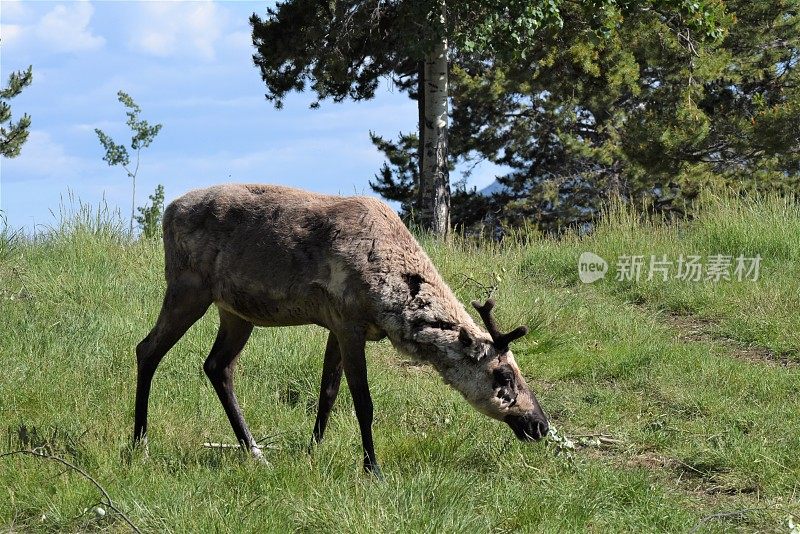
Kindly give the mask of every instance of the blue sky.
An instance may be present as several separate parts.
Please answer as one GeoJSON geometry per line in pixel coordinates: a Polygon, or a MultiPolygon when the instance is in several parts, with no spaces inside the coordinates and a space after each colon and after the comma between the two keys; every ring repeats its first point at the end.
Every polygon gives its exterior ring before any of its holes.
{"type": "MultiPolygon", "coordinates": [[[[0,4],[0,74],[4,84],[10,72],[33,65],[34,83],[10,103],[15,118],[25,112],[33,116],[30,137],[18,158],[0,160],[0,206],[11,227],[31,230],[34,224],[52,224],[62,196],[70,189],[80,200],[96,205],[104,196],[111,207],[120,207],[125,218],[130,210],[130,181],[119,167],[107,167],[93,128],[100,127],[119,142],[130,142],[123,109],[115,94],[125,89],[142,108],[142,118],[165,125],[152,146],[143,152],[137,184],[137,205],[142,205],[158,183],[164,184],[168,201],[193,188],[228,181],[278,183],[326,193],[371,194],[368,183],[384,160],[368,139],[370,129],[386,137],[416,129],[416,104],[386,83],[376,98],[367,102],[323,103],[321,109],[310,110],[311,94],[295,94],[286,100],[284,109],[276,110],[264,97],[265,87],[253,63],[248,18],[252,12],[265,13],[266,2],[22,2],[3,0],[0,4]]],[[[492,182],[496,169],[485,163],[474,172],[468,183],[482,187],[492,182]]]]}

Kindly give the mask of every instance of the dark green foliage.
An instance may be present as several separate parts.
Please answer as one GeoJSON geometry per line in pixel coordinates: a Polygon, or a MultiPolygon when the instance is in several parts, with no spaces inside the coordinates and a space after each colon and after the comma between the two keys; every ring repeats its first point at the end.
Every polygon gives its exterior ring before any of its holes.
{"type": "Polygon", "coordinates": [[[530,217],[549,230],[592,220],[609,197],[620,195],[644,209],[682,212],[702,188],[732,185],[748,188],[791,190],[798,188],[800,110],[797,95],[797,61],[798,57],[797,2],[764,4],[726,1],[725,33],[698,40],[677,15],[668,16],[661,10],[632,10],[622,15],[601,41],[594,38],[593,24],[579,9],[563,8],[564,29],[556,35],[541,34],[540,54],[527,64],[485,66],[471,65],[455,72],[453,136],[464,140],[461,149],[512,167],[512,172],[500,179],[509,193],[495,199],[507,222],[513,224],[530,217]]]}
{"type": "Polygon", "coordinates": [[[255,14],[251,17],[252,37],[256,52],[253,58],[267,87],[266,98],[281,108],[284,96],[291,91],[312,90],[321,101],[329,97],[337,103],[346,99],[360,100],[372,98],[382,77],[388,77],[403,90],[415,97],[418,64],[443,33],[452,43],[456,54],[466,53],[501,54],[511,57],[526,53],[528,38],[541,26],[558,22],[558,2],[552,1],[538,6],[522,0],[488,2],[473,0],[447,3],[444,28],[438,16],[438,3],[409,0],[393,2],[372,2],[357,0],[323,3],[312,0],[290,0],[267,9],[265,18],[255,14]]]}
{"type": "MultiPolygon", "coordinates": [[[[95,131],[101,144],[105,148],[106,152],[103,158],[110,166],[122,165],[124,168],[128,166],[130,162],[130,158],[126,146],[115,143],[112,138],[96,127],[95,131]]],[[[132,174],[128,171],[129,176],[132,174]]]]}
{"type": "Polygon", "coordinates": [[[159,132],[162,127],[162,124],[151,125],[144,119],[138,119],[141,109],[133,100],[130,96],[122,91],[118,91],[118,99],[127,109],[126,114],[127,118],[126,123],[134,134],[131,140],[131,149],[136,150],[148,147],[159,132]]]}
{"type": "MultiPolygon", "coordinates": [[[[387,200],[399,202],[401,207],[400,215],[408,225],[417,225],[416,208],[419,183],[418,138],[416,134],[400,134],[398,141],[388,141],[371,132],[370,136],[373,143],[386,157],[388,161],[370,183],[371,189],[387,200]]],[[[477,229],[486,224],[493,233],[497,222],[492,215],[493,208],[491,199],[466,190],[465,182],[461,181],[455,184],[451,197],[451,216],[456,229],[477,229]]],[[[455,162],[451,161],[451,171],[455,162]]]]}
{"type": "MultiPolygon", "coordinates": [[[[330,98],[336,102],[348,99],[359,100],[372,98],[381,78],[389,79],[418,102],[421,133],[425,115],[423,92],[427,92],[431,84],[419,83],[423,64],[429,64],[434,50],[449,46],[448,60],[455,64],[471,61],[483,63],[499,60],[516,61],[533,55],[539,43],[533,38],[542,30],[561,26],[560,2],[533,3],[520,0],[503,1],[423,2],[417,0],[377,3],[358,0],[324,3],[307,0],[291,0],[268,9],[264,19],[255,14],[251,17],[253,43],[257,51],[253,58],[267,87],[266,98],[280,108],[287,93],[309,89],[318,97],[311,107],[317,107],[322,99],[330,98]]],[[[432,211],[441,219],[448,210],[439,210],[439,204],[447,205],[449,186],[445,162],[420,167],[420,195],[402,201],[422,215],[421,222],[434,229],[443,225],[428,220],[432,211]]],[[[375,183],[379,189],[388,194],[387,198],[406,196],[405,192],[393,192],[392,176],[381,171],[386,184],[375,183]]],[[[615,2],[589,2],[581,5],[588,12],[601,11],[615,2]]],[[[434,134],[438,139],[427,146],[448,146],[445,127],[434,134]]],[[[704,2],[693,2],[705,15],[704,2]]],[[[713,25],[714,17],[708,16],[708,22],[713,25]]],[[[396,178],[409,171],[406,167],[396,178]]],[[[418,145],[426,146],[423,138],[418,145]]]]}
{"type": "MultiPolygon", "coordinates": [[[[143,148],[148,148],[162,128],[161,124],[150,125],[147,120],[138,118],[142,110],[126,92],[119,91],[117,95],[119,100],[127,110],[126,114],[127,118],[126,122],[132,133],[130,147],[135,153],[135,162],[131,167],[131,158],[125,145],[116,143],[111,137],[101,130],[96,128],[95,131],[101,144],[105,150],[103,160],[107,162],[109,166],[121,166],[132,182],[132,195],[129,233],[133,235],[133,221],[140,219],[135,216],[135,204],[136,178],[138,173],[140,160],[140,153],[143,148]]],[[[144,211],[141,216],[146,216],[144,211]]]]}
{"type": "Polygon", "coordinates": [[[7,102],[20,94],[25,87],[32,83],[32,65],[27,70],[10,73],[7,86],[0,91],[0,156],[8,158],[13,158],[19,156],[22,146],[28,138],[31,119],[29,115],[24,114],[15,124],[12,120],[11,106],[7,102]]]}
{"type": "Polygon", "coordinates": [[[160,238],[162,234],[162,230],[161,225],[164,207],[164,185],[158,184],[153,194],[149,195],[150,204],[137,208],[139,215],[135,217],[139,225],[142,232],[142,236],[149,239],[160,238]]]}
{"type": "Polygon", "coordinates": [[[389,163],[384,163],[374,181],[369,181],[371,189],[388,200],[399,202],[401,206],[401,213],[406,220],[413,211],[419,185],[419,169],[418,154],[419,140],[416,134],[400,134],[397,142],[387,141],[375,133],[370,132],[371,141],[386,157],[389,163]]]}
{"type": "Polygon", "coordinates": [[[532,220],[548,231],[591,222],[611,197],[620,196],[645,211],[685,213],[702,188],[734,187],[738,189],[787,192],[800,189],[800,103],[797,65],[800,58],[800,33],[797,0],[770,3],[722,2],[667,2],[606,5],[594,11],[589,3],[562,4],[559,11],[563,27],[549,26],[534,33],[527,54],[512,61],[499,55],[492,61],[464,56],[451,68],[452,102],[450,145],[452,160],[488,159],[512,169],[499,179],[506,189],[491,200],[494,212],[509,226],[532,220]]]}
{"type": "Polygon", "coordinates": [[[410,77],[416,73],[417,61],[412,56],[422,57],[424,51],[418,37],[422,37],[419,26],[421,2],[370,3],[361,1],[323,3],[312,0],[295,0],[278,4],[275,8],[267,8],[267,14],[263,19],[254,13],[251,19],[253,43],[257,51],[253,58],[267,87],[266,98],[280,108],[287,92],[311,89],[319,98],[311,107],[317,107],[321,99],[332,98],[336,103],[347,99],[360,100],[372,98],[382,77],[389,76],[406,90],[414,85],[410,77]]]}
{"type": "MultiPolygon", "coordinates": [[[[416,225],[415,210],[419,184],[418,139],[416,134],[400,134],[397,141],[387,141],[371,131],[370,136],[373,143],[386,157],[388,161],[370,183],[371,189],[386,199],[400,203],[400,215],[408,225],[416,225]]],[[[493,206],[492,199],[477,194],[473,191],[466,190],[465,181],[455,184],[451,199],[451,217],[457,229],[476,229],[486,223],[493,232],[497,222],[492,215],[493,206]]],[[[451,171],[455,162],[451,160],[451,171]]]]}
{"type": "MultiPolygon", "coordinates": [[[[408,0],[381,4],[354,0],[324,4],[306,0],[293,0],[268,9],[264,19],[254,14],[251,20],[255,62],[267,87],[266,97],[280,107],[287,92],[313,90],[319,100],[371,99],[381,77],[388,77],[422,106],[418,83],[420,62],[443,35],[450,44],[453,120],[450,130],[451,169],[455,161],[486,158],[511,167],[513,172],[500,180],[508,190],[490,201],[472,198],[462,190],[463,209],[454,206],[453,222],[460,225],[494,211],[510,223],[533,217],[544,227],[555,228],[577,224],[593,217],[609,193],[666,205],[667,209],[681,209],[674,192],[687,192],[675,179],[675,162],[684,163],[683,153],[648,142],[646,147],[671,165],[658,161],[639,162],[627,147],[650,136],[660,140],[665,132],[672,148],[691,151],[703,135],[697,115],[697,90],[710,80],[719,79],[725,66],[706,50],[719,49],[734,18],[721,0],[642,1],[638,2],[592,1],[577,2],[471,1],[447,3],[443,25],[437,3],[408,0]],[[658,112],[668,122],[652,131],[646,129],[657,121],[647,115],[658,112]],[[635,130],[634,121],[644,124],[645,131],[635,130]]],[[[405,216],[419,209],[419,177],[417,152],[421,143],[406,135],[391,143],[372,133],[373,142],[389,159],[371,186],[384,197],[401,202],[405,216]]],[[[791,131],[778,136],[791,144],[791,131]]]]}

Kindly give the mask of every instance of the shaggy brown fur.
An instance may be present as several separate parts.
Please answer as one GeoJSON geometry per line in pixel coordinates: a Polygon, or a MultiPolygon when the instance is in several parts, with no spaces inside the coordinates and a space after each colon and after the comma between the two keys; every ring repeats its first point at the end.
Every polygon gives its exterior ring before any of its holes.
{"type": "MultiPolygon", "coordinates": [[[[247,427],[233,392],[233,367],[254,326],[321,325],[329,330],[314,441],[321,441],[343,370],[350,386],[362,434],[366,469],[378,472],[371,437],[372,405],[367,384],[364,342],[388,337],[395,347],[416,359],[428,362],[479,411],[508,423],[521,439],[540,439],[547,431],[547,421],[507,349],[507,341],[522,334],[516,331],[497,344],[479,328],[436,271],[433,264],[391,208],[374,198],[326,196],[280,186],[258,185],[223,185],[190,192],[169,205],[163,217],[167,289],[162,311],[153,330],[137,347],[138,375],[134,440],[145,438],[147,403],[152,376],[161,358],[213,302],[220,312],[220,331],[204,367],[221,400],[240,443],[259,457],[260,452],[247,427]]],[[[492,324],[492,336],[500,335],[492,324]]]]}

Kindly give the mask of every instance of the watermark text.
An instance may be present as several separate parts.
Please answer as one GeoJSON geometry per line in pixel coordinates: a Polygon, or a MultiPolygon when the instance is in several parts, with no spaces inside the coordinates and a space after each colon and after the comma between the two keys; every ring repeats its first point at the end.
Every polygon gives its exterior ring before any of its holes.
{"type": "MultiPolygon", "coordinates": [[[[677,280],[688,282],[709,282],[714,283],[736,281],[758,281],[760,273],[761,259],[760,253],[754,256],[714,254],[705,256],[697,255],[680,255],[673,257],[664,254],[660,255],[619,255],[615,262],[611,262],[615,280],[621,282],[627,281],[654,280],[662,281],[677,280]]],[[[585,252],[580,255],[578,262],[578,272],[580,280],[585,283],[592,283],[605,277],[609,270],[609,262],[600,256],[591,252],[585,252]]]]}

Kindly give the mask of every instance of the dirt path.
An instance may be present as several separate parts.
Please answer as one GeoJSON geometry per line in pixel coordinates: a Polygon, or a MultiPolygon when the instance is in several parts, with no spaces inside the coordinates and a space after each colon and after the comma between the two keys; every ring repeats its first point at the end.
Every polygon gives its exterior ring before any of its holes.
{"type": "Polygon", "coordinates": [[[712,333],[717,325],[712,320],[690,315],[683,315],[666,312],[661,312],[657,317],[665,324],[669,325],[674,331],[677,340],[687,342],[696,342],[713,344],[724,348],[726,352],[735,357],[744,360],[762,363],[778,367],[793,368],[800,366],[800,361],[791,358],[789,354],[780,354],[766,347],[750,344],[712,333]]]}
{"type": "Polygon", "coordinates": [[[749,532],[771,530],[777,525],[783,525],[788,516],[798,517],[797,500],[780,497],[767,498],[761,495],[758,485],[735,487],[718,478],[718,473],[687,464],[680,460],[651,451],[636,451],[635,447],[620,442],[607,446],[578,445],[575,453],[588,459],[614,465],[621,469],[641,469],[647,471],[652,481],[671,491],[678,492],[686,496],[694,509],[701,517],[690,532],[713,530],[749,532]]]}

